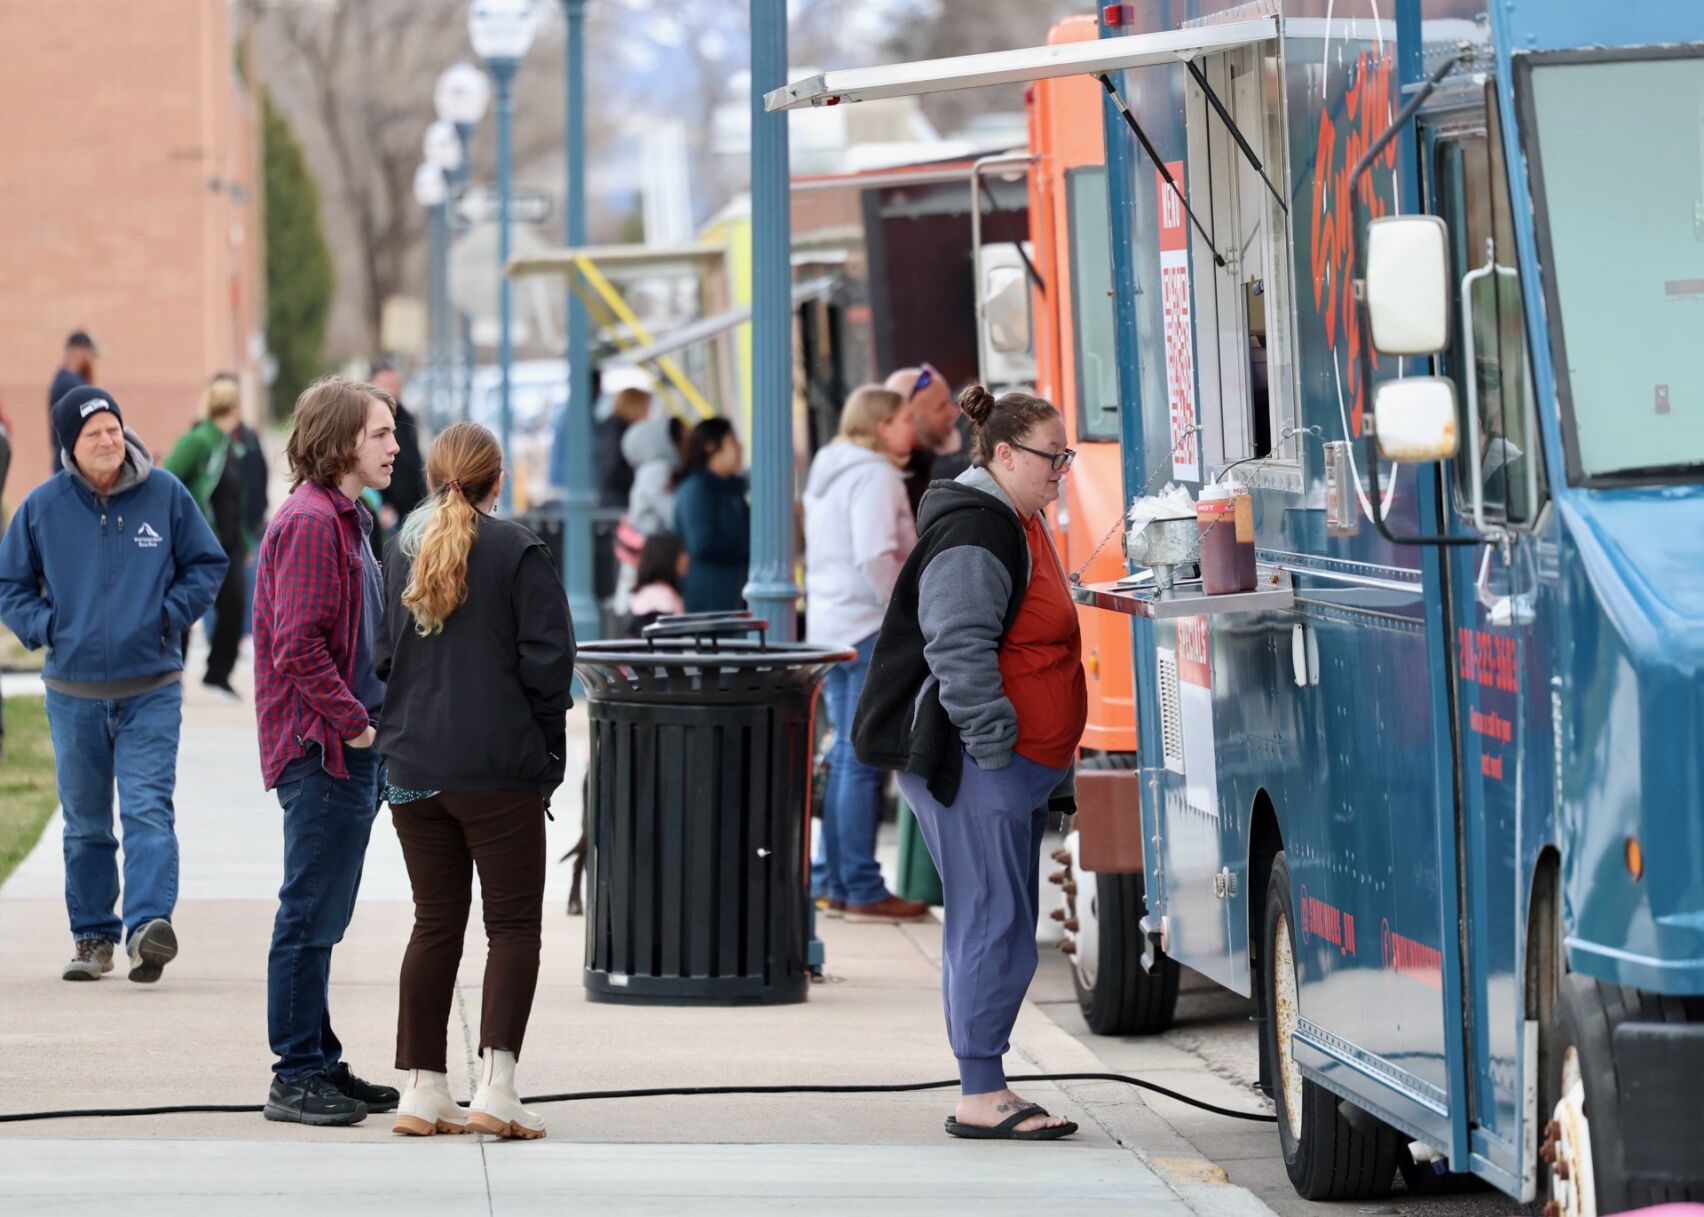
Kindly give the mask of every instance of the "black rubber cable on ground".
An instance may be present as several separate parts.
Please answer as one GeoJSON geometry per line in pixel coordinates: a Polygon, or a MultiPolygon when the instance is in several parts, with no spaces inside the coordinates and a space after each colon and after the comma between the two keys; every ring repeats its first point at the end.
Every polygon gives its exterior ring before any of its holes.
{"type": "MultiPolygon", "coordinates": [[[[521,1097],[523,1105],[627,1098],[807,1094],[867,1094],[917,1092],[959,1086],[957,1078],[939,1081],[895,1084],[811,1084],[796,1085],[680,1087],[571,1092],[521,1097]]],[[[254,1105],[187,1105],[0,1114],[0,1124],[80,1118],[112,1118],[188,1114],[259,1114],[264,1106],[254,1105]]],[[[1275,1115],[1229,1109],[1185,1095],[1169,1088],[1128,1075],[1112,1073],[1069,1073],[1013,1076],[1009,1082],[1108,1081],[1146,1089],[1184,1103],[1229,1118],[1275,1124],[1275,1115]]]]}

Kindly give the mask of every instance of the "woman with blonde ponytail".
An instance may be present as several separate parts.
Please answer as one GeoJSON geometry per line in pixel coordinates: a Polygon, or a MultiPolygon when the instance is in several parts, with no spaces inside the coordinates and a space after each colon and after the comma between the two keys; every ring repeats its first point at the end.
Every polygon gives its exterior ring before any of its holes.
{"type": "Polygon", "coordinates": [[[565,729],[575,645],[566,597],[546,545],[523,525],[493,516],[503,478],[501,450],[489,430],[463,421],[440,433],[427,460],[428,497],[408,517],[386,556],[385,620],[377,648],[377,672],[388,681],[378,744],[387,766],[386,792],[413,887],[417,918],[401,970],[396,1068],[410,1072],[393,1130],[409,1135],[473,1131],[528,1140],[544,1136],[544,1122],[518,1102],[514,1073],[537,982],[546,858],[544,821],[549,798],[564,778],[565,729]],[[471,874],[478,867],[488,942],[480,1028],[481,1080],[468,1110],[460,1109],[448,1091],[446,1045],[448,1019],[471,900],[471,874]]]}

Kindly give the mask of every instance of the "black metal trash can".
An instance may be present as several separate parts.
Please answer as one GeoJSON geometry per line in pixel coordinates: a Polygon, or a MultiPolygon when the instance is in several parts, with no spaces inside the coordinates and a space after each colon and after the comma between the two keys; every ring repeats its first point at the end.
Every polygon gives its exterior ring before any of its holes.
{"type": "Polygon", "coordinates": [[[591,642],[580,647],[575,668],[585,688],[591,729],[584,982],[590,1001],[727,1005],[797,1003],[808,996],[808,824],[814,712],[823,678],[831,664],[853,659],[851,650],[767,642],[768,623],[743,614],[701,614],[661,619],[642,640],[591,642]]]}

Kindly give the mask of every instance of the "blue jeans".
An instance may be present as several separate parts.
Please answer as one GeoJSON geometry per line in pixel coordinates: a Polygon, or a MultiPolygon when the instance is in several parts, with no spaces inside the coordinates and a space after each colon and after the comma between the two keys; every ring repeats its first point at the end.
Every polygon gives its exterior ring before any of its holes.
{"type": "Polygon", "coordinates": [[[73,937],[78,941],[100,939],[118,942],[155,918],[171,918],[178,891],[179,856],[173,799],[181,721],[182,687],[176,682],[152,692],[120,700],[90,700],[46,690],[45,703],[56,760],[57,789],[63,810],[66,903],[73,937]],[[119,842],[113,827],[113,793],[116,779],[124,847],[123,920],[115,914],[121,886],[117,858],[119,842]]]}
{"type": "Polygon", "coordinates": [[[382,786],[383,763],[376,748],[345,748],[343,753],[350,777],[336,780],[320,768],[303,779],[281,783],[275,792],[284,811],[284,878],[268,962],[268,1030],[278,1078],[297,1082],[335,1067],[341,1059],[341,1044],[331,1027],[328,993],[332,946],[340,942],[352,918],[366,852],[382,786]]]}
{"type": "Polygon", "coordinates": [[[857,905],[877,903],[889,894],[874,855],[884,774],[858,761],[852,743],[852,723],[869,668],[877,636],[872,635],[856,645],[857,659],[830,667],[825,684],[828,713],[836,731],[828,757],[829,774],[824,803],[823,827],[812,866],[812,891],[816,895],[857,905]]]}

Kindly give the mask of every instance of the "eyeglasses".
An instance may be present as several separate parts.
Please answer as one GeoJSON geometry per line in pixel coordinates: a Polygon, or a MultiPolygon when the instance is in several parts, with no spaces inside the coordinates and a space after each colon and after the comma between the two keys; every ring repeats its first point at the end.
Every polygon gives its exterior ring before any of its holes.
{"type": "Polygon", "coordinates": [[[1010,446],[1017,450],[1049,460],[1053,472],[1060,472],[1069,469],[1077,455],[1075,450],[1067,448],[1057,453],[1053,453],[1033,448],[1013,442],[1010,446]]]}
{"type": "Polygon", "coordinates": [[[921,371],[905,400],[909,403],[919,393],[931,385],[938,374],[936,370],[928,362],[921,364],[921,371]]]}

